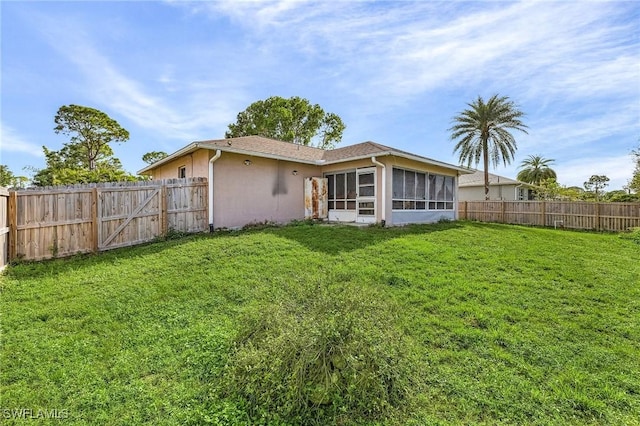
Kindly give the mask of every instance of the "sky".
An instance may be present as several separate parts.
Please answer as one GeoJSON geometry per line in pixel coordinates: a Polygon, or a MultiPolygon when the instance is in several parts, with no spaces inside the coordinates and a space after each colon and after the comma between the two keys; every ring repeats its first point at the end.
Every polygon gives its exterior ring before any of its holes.
{"type": "Polygon", "coordinates": [[[88,106],[105,112],[131,133],[129,141],[112,147],[126,170],[134,174],[145,166],[141,156],[150,151],[174,152],[194,141],[223,138],[229,124],[252,103],[273,96],[300,96],[341,117],[346,126],[340,147],[369,140],[455,165],[460,164],[449,132],[453,118],[481,95],[485,100],[495,94],[508,97],[524,112],[529,134],[514,132],[518,148],[513,162],[490,171],[514,179],[522,161],[532,154],[553,159],[560,185],[580,186],[594,174],[609,176],[609,190],[621,189],[632,176],[634,167],[631,150],[640,146],[640,2],[632,1],[443,1],[293,1],[283,0],[252,2],[234,0],[209,2],[156,1],[120,2],[0,2],[1,49],[0,164],[8,165],[15,175],[31,176],[31,168],[45,167],[42,146],[58,150],[70,137],[54,133],[54,117],[60,106],[72,104],[88,106]]]}

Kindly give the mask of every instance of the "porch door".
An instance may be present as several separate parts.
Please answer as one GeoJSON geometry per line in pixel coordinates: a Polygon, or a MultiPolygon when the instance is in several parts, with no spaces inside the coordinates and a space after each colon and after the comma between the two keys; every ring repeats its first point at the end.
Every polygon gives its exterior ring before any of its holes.
{"type": "Polygon", "coordinates": [[[357,173],[356,218],[356,222],[361,223],[376,223],[376,200],[375,196],[376,168],[372,167],[373,168],[358,169],[356,175],[357,173]]]}

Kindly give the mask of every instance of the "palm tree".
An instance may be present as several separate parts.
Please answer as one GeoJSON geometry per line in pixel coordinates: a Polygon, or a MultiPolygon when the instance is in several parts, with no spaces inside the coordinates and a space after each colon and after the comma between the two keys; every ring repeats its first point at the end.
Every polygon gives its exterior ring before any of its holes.
{"type": "Polygon", "coordinates": [[[453,151],[459,151],[459,159],[461,164],[466,162],[468,167],[473,163],[478,164],[482,158],[484,170],[485,199],[489,200],[489,161],[496,167],[501,160],[507,165],[512,160],[517,147],[515,139],[508,129],[514,129],[526,133],[527,126],[519,119],[525,114],[507,97],[495,94],[485,103],[480,95],[475,102],[467,104],[470,108],[463,111],[453,119],[454,125],[450,128],[452,141],[458,140],[453,151]]]}
{"type": "Polygon", "coordinates": [[[529,155],[529,157],[521,162],[520,167],[522,170],[518,173],[517,178],[520,181],[536,185],[540,185],[543,180],[550,179],[558,179],[555,171],[549,167],[549,164],[554,162],[554,159],[547,159],[539,155],[529,155]]]}

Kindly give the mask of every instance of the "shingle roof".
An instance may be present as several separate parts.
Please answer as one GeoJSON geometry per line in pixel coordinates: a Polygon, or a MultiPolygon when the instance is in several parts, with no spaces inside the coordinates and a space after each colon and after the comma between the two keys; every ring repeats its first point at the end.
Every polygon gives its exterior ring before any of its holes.
{"type": "MultiPolygon", "coordinates": [[[[478,170],[471,174],[461,175],[459,178],[459,187],[472,186],[484,186],[484,171],[478,170]]],[[[505,177],[490,173],[489,174],[489,185],[517,185],[526,184],[522,182],[505,177]]]]}
{"type": "Polygon", "coordinates": [[[328,162],[332,162],[369,156],[373,156],[377,154],[387,153],[394,150],[392,148],[369,141],[330,150],[324,151],[323,159],[328,162]]]}
{"type": "Polygon", "coordinates": [[[259,136],[247,136],[227,139],[202,141],[196,143],[199,147],[213,149],[219,149],[229,152],[235,152],[253,155],[261,154],[263,155],[289,159],[295,161],[314,162],[323,158],[325,151],[321,149],[272,139],[259,136]]]}
{"type": "Polygon", "coordinates": [[[311,164],[319,164],[336,163],[375,156],[394,155],[444,167],[455,169],[465,173],[468,169],[417,155],[369,141],[336,149],[328,150],[286,142],[258,136],[236,137],[238,138],[197,141],[159,161],[142,169],[137,173],[144,173],[176,158],[202,148],[207,149],[280,159],[311,164]]]}

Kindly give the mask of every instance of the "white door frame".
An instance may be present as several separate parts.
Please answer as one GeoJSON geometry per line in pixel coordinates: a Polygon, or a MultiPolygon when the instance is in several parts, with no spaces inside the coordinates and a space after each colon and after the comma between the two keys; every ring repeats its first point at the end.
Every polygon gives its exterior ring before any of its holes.
{"type": "Polygon", "coordinates": [[[377,215],[376,187],[377,187],[377,167],[367,167],[367,168],[356,169],[356,223],[375,223],[377,215]],[[361,188],[360,176],[371,174],[373,175],[373,181],[371,184],[367,183],[363,183],[361,188]],[[373,188],[373,194],[370,194],[369,188],[373,188]],[[367,191],[363,196],[360,191],[364,192],[367,191]],[[373,215],[369,213],[373,211],[373,215]]]}

